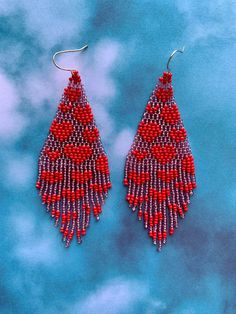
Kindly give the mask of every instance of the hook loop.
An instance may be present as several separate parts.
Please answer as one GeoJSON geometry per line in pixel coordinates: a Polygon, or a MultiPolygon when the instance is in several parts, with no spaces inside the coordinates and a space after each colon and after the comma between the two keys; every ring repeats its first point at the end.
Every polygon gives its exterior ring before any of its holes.
{"type": "Polygon", "coordinates": [[[168,72],[171,72],[171,69],[170,71],[169,65],[172,59],[177,52],[183,53],[185,49],[185,47],[181,48],[183,49],[177,49],[173,51],[168,60],[167,64],[167,68],[168,72]]]}
{"type": "Polygon", "coordinates": [[[59,51],[54,54],[52,58],[53,64],[59,69],[65,71],[73,72],[75,70],[73,69],[65,68],[58,65],[58,64],[55,60],[58,55],[66,53],[76,52],[80,52],[85,51],[88,47],[88,45],[83,46],[82,48],[69,50],[65,50],[59,51]]]}

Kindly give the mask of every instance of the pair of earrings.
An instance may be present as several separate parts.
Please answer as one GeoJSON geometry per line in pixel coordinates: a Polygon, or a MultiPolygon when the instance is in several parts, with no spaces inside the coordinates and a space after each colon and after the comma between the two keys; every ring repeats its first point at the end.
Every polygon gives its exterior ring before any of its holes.
{"type": "MultiPolygon", "coordinates": [[[[79,244],[89,226],[92,212],[98,221],[102,211],[102,207],[111,185],[107,155],[104,150],[91,108],[86,96],[78,71],[60,67],[54,59],[58,54],[86,50],[87,45],[80,49],[60,51],[53,56],[53,62],[60,69],[72,72],[68,85],[65,89],[57,111],[56,116],[51,125],[47,139],[40,154],[39,161],[38,179],[36,185],[39,190],[42,200],[51,216],[55,219],[56,225],[60,224],[60,230],[67,247],[76,235],[79,244]]],[[[196,186],[194,162],[184,126],[176,103],[174,99],[172,85],[172,76],[169,66],[171,60],[177,51],[183,53],[183,50],[175,50],[171,55],[167,64],[167,70],[160,78],[147,104],[131,148],[126,159],[124,180],[124,184],[128,190],[126,198],[132,210],[137,212],[138,219],[143,221],[149,235],[159,250],[166,241],[168,232],[171,236],[178,225],[178,217],[183,218],[188,209],[191,194],[196,186]]]]}

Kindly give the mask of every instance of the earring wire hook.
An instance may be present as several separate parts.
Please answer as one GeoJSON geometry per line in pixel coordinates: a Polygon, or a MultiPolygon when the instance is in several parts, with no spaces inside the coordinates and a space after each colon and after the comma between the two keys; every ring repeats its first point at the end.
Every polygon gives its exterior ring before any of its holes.
{"type": "Polygon", "coordinates": [[[77,52],[81,52],[85,51],[88,47],[88,45],[83,46],[82,48],[69,50],[65,50],[59,51],[54,54],[52,58],[53,64],[59,69],[65,71],[73,72],[75,70],[73,69],[65,68],[58,65],[58,64],[55,60],[58,55],[66,53],[77,52]]]}
{"type": "Polygon", "coordinates": [[[170,71],[169,65],[172,59],[177,52],[183,53],[185,49],[185,47],[181,48],[183,49],[177,49],[173,51],[168,60],[167,64],[167,68],[168,72],[171,72],[171,69],[170,71]]]}

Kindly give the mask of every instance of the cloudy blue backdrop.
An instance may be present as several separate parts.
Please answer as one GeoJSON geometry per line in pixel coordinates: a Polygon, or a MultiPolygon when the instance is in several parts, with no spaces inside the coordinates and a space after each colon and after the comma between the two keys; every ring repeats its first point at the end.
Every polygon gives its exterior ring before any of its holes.
{"type": "Polygon", "coordinates": [[[236,61],[236,6],[233,0],[198,1],[190,0],[162,1],[140,0],[135,1],[81,0],[62,1],[50,0],[0,0],[0,130],[1,148],[0,152],[1,220],[0,310],[2,314],[15,313],[52,314],[56,313],[77,314],[154,314],[158,313],[183,314],[236,313],[235,286],[235,254],[236,178],[235,166],[236,146],[236,61]],[[57,105],[68,79],[68,73],[57,70],[51,63],[51,56],[57,50],[82,47],[86,42],[90,46],[85,54],[63,56],[60,61],[65,65],[72,65],[80,70],[88,97],[92,105],[110,162],[113,185],[100,222],[92,225],[82,245],[74,245],[69,249],[64,249],[60,236],[42,207],[34,186],[37,172],[37,159],[55,112],[57,105]],[[161,254],[157,253],[140,224],[129,211],[125,200],[125,190],[122,185],[124,160],[145,105],[158,77],[165,68],[167,59],[172,50],[184,45],[186,49],[185,54],[176,56],[171,66],[173,71],[175,93],[189,136],[196,162],[198,186],[187,217],[161,254]]]}

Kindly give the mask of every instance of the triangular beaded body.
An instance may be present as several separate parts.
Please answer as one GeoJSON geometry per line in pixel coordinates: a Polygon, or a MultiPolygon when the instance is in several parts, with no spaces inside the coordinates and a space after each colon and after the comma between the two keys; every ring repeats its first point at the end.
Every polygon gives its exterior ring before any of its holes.
{"type": "Polygon", "coordinates": [[[40,155],[39,162],[39,172],[36,186],[39,190],[42,200],[51,216],[55,219],[57,225],[60,223],[60,229],[67,247],[76,233],[79,244],[81,241],[81,237],[86,234],[86,230],[89,225],[91,211],[98,221],[102,209],[102,205],[111,186],[109,174],[108,160],[102,145],[98,130],[95,124],[91,108],[87,100],[78,72],[74,71],[70,77],[68,86],[65,89],[55,117],[50,128],[48,136],[40,155]]]}
{"type": "Polygon", "coordinates": [[[124,184],[128,189],[127,196],[127,200],[131,208],[137,212],[138,219],[144,221],[144,225],[153,241],[157,246],[159,250],[166,241],[168,232],[171,236],[178,225],[178,217],[184,218],[184,214],[188,209],[191,194],[196,185],[194,163],[186,132],[173,96],[173,91],[171,83],[172,74],[168,72],[164,72],[153,92],[149,100],[130,151],[126,160],[124,184]]]}

